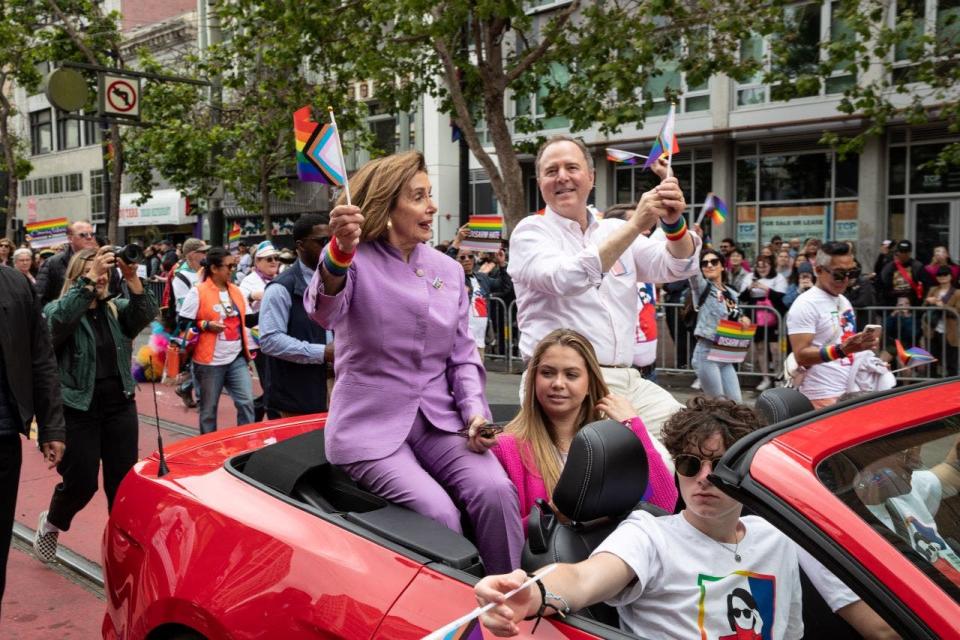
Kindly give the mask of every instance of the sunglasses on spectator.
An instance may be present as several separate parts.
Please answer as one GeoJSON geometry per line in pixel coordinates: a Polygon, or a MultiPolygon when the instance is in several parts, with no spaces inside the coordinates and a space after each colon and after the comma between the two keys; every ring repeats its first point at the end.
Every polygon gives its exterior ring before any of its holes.
{"type": "Polygon", "coordinates": [[[690,454],[680,454],[674,458],[675,468],[678,474],[685,477],[696,477],[700,472],[704,463],[710,463],[712,471],[715,467],[716,463],[720,460],[720,456],[712,458],[703,458],[690,454]]]}
{"type": "Polygon", "coordinates": [[[474,260],[474,256],[472,255],[461,255],[457,257],[459,261],[474,260]]]}
{"type": "Polygon", "coordinates": [[[93,232],[79,232],[75,234],[78,237],[85,239],[90,239],[95,237],[93,232]]]}
{"type": "Polygon", "coordinates": [[[272,263],[278,261],[278,258],[275,256],[271,256],[267,257],[259,258],[257,259],[272,263]]]}
{"type": "Polygon", "coordinates": [[[821,267],[821,269],[832,276],[835,281],[840,282],[849,279],[857,279],[861,274],[861,270],[856,268],[847,270],[837,269],[831,269],[827,267],[821,267]]]}
{"type": "Polygon", "coordinates": [[[711,267],[715,266],[719,266],[721,262],[719,258],[713,258],[711,259],[705,259],[700,262],[700,265],[702,268],[710,266],[711,267]]]}

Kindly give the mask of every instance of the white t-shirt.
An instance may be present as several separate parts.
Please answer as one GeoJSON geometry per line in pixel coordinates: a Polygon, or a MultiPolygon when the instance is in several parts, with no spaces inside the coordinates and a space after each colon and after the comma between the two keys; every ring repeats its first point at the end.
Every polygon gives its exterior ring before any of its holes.
{"type": "Polygon", "coordinates": [[[651,283],[637,283],[638,297],[638,320],[635,332],[635,342],[633,364],[640,367],[644,367],[652,364],[656,361],[657,349],[656,286],[651,283]]]}
{"type": "Polygon", "coordinates": [[[250,295],[254,293],[261,293],[265,290],[266,284],[260,275],[254,270],[244,277],[238,286],[243,294],[246,302],[247,315],[252,315],[259,311],[261,300],[251,300],[250,295]]]}
{"type": "MultiPolygon", "coordinates": [[[[220,291],[220,302],[213,308],[220,315],[220,321],[226,325],[226,329],[217,335],[213,357],[208,366],[218,366],[232,363],[240,354],[243,349],[242,341],[240,332],[245,330],[244,325],[227,291],[220,291]]],[[[199,305],[199,290],[195,287],[188,292],[179,315],[196,320],[199,305]]]]}
{"type": "Polygon", "coordinates": [[[176,306],[178,309],[178,314],[182,315],[183,304],[189,291],[195,287],[198,281],[198,273],[185,265],[175,271],[175,274],[181,274],[189,281],[189,285],[183,282],[181,278],[173,274],[172,291],[176,306]]]}
{"type": "Polygon", "coordinates": [[[805,550],[797,545],[795,546],[800,566],[812,584],[834,614],[840,609],[860,600],[859,596],[850,589],[836,576],[805,550]]]}
{"type": "Polygon", "coordinates": [[[748,289],[750,298],[755,299],[765,299],[769,293],[763,289],[752,287],[753,282],[759,282],[765,285],[774,291],[780,293],[786,293],[788,286],[787,280],[781,274],[776,274],[776,276],[771,278],[761,278],[751,281],[751,285],[748,289]]]}
{"type": "Polygon", "coordinates": [[[935,517],[945,493],[948,498],[958,493],[951,487],[944,487],[934,472],[924,470],[911,473],[911,493],[888,499],[885,505],[866,505],[873,515],[892,531],[902,535],[897,529],[890,511],[902,518],[902,523],[910,537],[909,544],[950,580],[960,587],[960,558],[939,534],[935,517]]]}
{"type": "Polygon", "coordinates": [[[742,562],[735,562],[734,545],[723,545],[697,530],[681,514],[659,517],[636,510],[592,553],[612,553],[625,562],[636,574],[637,580],[606,603],[617,607],[623,628],[642,637],[719,640],[773,640],[802,638],[803,630],[798,562],[794,543],[762,518],[748,515],[740,520],[747,530],[737,549],[742,562]]]}
{"type": "Polygon", "coordinates": [[[488,303],[486,297],[489,292],[483,291],[476,276],[470,276],[472,292],[470,306],[469,324],[473,338],[478,349],[485,348],[487,325],[489,320],[488,315],[488,303]]]}
{"type": "MultiPolygon", "coordinates": [[[[798,296],[790,308],[786,319],[788,334],[814,334],[812,345],[818,348],[829,345],[839,345],[845,339],[856,332],[855,314],[850,303],[843,295],[833,296],[819,287],[815,286],[798,296]]],[[[799,389],[801,393],[810,399],[820,399],[842,396],[847,390],[849,377],[853,360],[852,356],[814,365],[807,368],[805,376],[799,389]]]]}

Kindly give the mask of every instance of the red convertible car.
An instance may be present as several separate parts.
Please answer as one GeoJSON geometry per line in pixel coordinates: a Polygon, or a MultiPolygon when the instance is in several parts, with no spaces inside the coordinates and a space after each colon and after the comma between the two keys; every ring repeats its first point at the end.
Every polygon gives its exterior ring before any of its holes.
{"type": "MultiPolygon", "coordinates": [[[[107,598],[103,634],[106,639],[179,639],[420,638],[475,607],[472,587],[484,570],[472,541],[363,490],[323,457],[323,415],[244,426],[183,441],[167,451],[169,473],[159,478],[157,454],[138,463],[121,485],[104,535],[103,559],[107,598]]],[[[833,571],[906,638],[960,638],[960,462],[960,381],[948,381],[873,395],[826,410],[796,414],[808,408],[787,390],[772,390],[760,402],[777,422],[733,445],[715,469],[715,484],[776,525],[833,571]]],[[[573,522],[561,524],[544,512],[531,516],[524,562],[528,569],[556,559],[579,560],[637,504],[647,476],[643,455],[610,426],[582,429],[572,449],[554,500],[573,522]],[[580,499],[564,502],[571,491],[580,499]]],[[[527,622],[523,634],[534,638],[631,638],[616,628],[616,613],[601,606],[558,620],[546,619],[532,636],[527,622]]],[[[841,623],[804,591],[807,637],[842,637],[841,623]]]]}

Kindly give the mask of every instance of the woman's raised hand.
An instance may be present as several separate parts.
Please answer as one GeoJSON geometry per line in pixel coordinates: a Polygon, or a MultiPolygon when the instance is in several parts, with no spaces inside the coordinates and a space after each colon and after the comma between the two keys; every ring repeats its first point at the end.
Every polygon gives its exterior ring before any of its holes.
{"type": "Polygon", "coordinates": [[[359,207],[351,205],[338,205],[331,212],[329,230],[332,237],[336,239],[340,250],[345,253],[353,253],[358,245],[361,237],[361,226],[364,220],[359,207]]]}
{"type": "Polygon", "coordinates": [[[624,422],[637,416],[636,410],[625,397],[611,393],[606,396],[599,401],[596,408],[606,414],[607,417],[619,422],[624,422]]]}

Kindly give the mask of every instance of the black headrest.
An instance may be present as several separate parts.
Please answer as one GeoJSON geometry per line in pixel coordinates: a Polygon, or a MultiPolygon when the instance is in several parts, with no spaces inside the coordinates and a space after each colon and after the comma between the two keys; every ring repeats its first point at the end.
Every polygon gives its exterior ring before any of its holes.
{"type": "Polygon", "coordinates": [[[604,517],[618,517],[630,512],[641,500],[648,482],[648,464],[645,450],[641,441],[630,429],[613,420],[604,420],[584,426],[574,438],[569,451],[568,458],[553,494],[553,500],[559,511],[575,522],[586,522],[604,517]]]}
{"type": "Polygon", "coordinates": [[[769,424],[774,424],[813,410],[814,408],[810,400],[796,389],[784,387],[773,387],[762,392],[755,403],[755,407],[766,419],[769,424]]]}
{"type": "Polygon", "coordinates": [[[298,481],[305,475],[328,464],[325,457],[324,432],[321,428],[262,448],[250,455],[244,468],[245,475],[279,491],[288,496],[298,481]]]}

